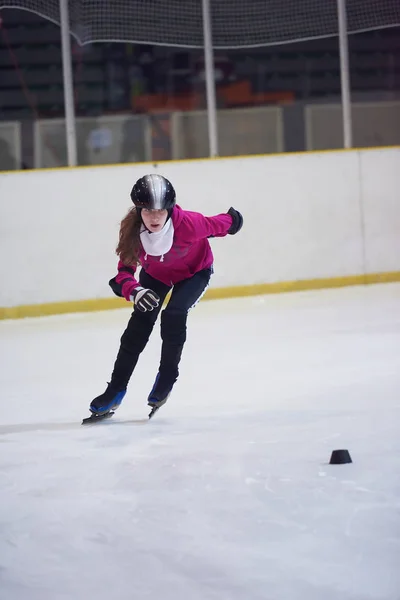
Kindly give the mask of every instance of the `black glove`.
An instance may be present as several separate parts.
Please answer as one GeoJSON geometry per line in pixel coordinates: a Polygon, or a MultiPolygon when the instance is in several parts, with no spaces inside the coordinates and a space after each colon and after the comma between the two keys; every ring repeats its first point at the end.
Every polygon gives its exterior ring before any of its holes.
{"type": "Polygon", "coordinates": [[[228,231],[228,234],[234,235],[234,234],[238,233],[241,228],[243,224],[243,218],[240,212],[231,207],[228,211],[227,214],[229,214],[232,218],[233,219],[232,224],[228,231]]]}
{"type": "Polygon", "coordinates": [[[130,297],[131,301],[133,301],[135,305],[141,312],[151,311],[159,306],[160,298],[153,290],[140,287],[136,287],[133,291],[130,297]]]}

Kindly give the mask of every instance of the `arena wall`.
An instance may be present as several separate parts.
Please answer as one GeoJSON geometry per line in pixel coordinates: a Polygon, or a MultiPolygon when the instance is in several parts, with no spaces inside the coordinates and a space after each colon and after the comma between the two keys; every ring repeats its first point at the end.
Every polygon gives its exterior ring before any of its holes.
{"type": "Polygon", "coordinates": [[[215,274],[206,298],[212,298],[400,280],[400,147],[361,150],[319,152],[183,161],[170,161],[156,165],[149,163],[0,173],[0,318],[6,318],[123,307],[125,302],[113,296],[107,282],[116,272],[117,258],[115,251],[120,220],[131,206],[129,194],[134,181],[146,173],[157,172],[171,179],[177,191],[178,205],[208,215],[226,212],[232,205],[244,214],[244,227],[238,235],[211,240],[215,258],[215,274]]]}

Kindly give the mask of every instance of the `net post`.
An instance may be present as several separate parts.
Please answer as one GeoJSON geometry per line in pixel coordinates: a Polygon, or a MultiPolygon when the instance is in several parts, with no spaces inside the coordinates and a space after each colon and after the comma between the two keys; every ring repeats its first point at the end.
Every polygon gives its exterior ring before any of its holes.
{"type": "Polygon", "coordinates": [[[345,148],[352,148],[352,125],[351,104],[350,91],[349,68],[348,41],[346,11],[346,0],[337,0],[338,14],[339,38],[340,65],[341,91],[343,122],[344,144],[345,148]]]}
{"type": "Polygon", "coordinates": [[[208,126],[209,148],[209,154],[211,157],[218,156],[218,143],[217,124],[216,101],[215,84],[214,65],[211,21],[210,8],[210,0],[202,0],[203,16],[204,53],[205,63],[206,94],[207,98],[207,112],[208,126]]]}
{"type": "Polygon", "coordinates": [[[61,37],[62,53],[63,77],[65,112],[66,143],[67,147],[68,166],[76,166],[77,162],[77,155],[74,102],[73,89],[72,66],[71,56],[70,33],[69,23],[68,0],[59,0],[60,14],[61,37]]]}

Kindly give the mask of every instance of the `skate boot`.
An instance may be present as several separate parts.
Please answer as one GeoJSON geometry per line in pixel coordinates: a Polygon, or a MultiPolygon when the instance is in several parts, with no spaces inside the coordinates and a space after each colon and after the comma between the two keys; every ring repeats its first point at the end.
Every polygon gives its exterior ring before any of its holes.
{"type": "Polygon", "coordinates": [[[178,375],[177,373],[164,373],[160,371],[157,375],[152,389],[148,397],[148,405],[154,408],[158,408],[165,404],[168,398],[177,379],[178,375]]]}
{"type": "Polygon", "coordinates": [[[120,405],[126,393],[126,389],[124,390],[119,390],[115,388],[109,383],[105,392],[97,397],[91,402],[89,410],[95,415],[100,416],[104,415],[112,411],[115,411],[120,405]]]}

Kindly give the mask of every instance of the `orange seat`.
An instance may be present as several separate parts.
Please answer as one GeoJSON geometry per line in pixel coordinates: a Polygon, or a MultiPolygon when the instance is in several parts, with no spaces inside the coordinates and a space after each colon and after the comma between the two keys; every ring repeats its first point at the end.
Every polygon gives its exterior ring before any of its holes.
{"type": "Polygon", "coordinates": [[[237,106],[251,103],[252,93],[250,83],[247,79],[242,81],[235,82],[225,86],[221,86],[218,90],[218,96],[222,99],[225,106],[237,106]]]}
{"type": "Polygon", "coordinates": [[[151,112],[164,110],[173,111],[180,111],[193,110],[201,106],[201,95],[195,92],[186,93],[173,95],[163,94],[143,94],[132,99],[132,106],[135,111],[151,112]]]}

